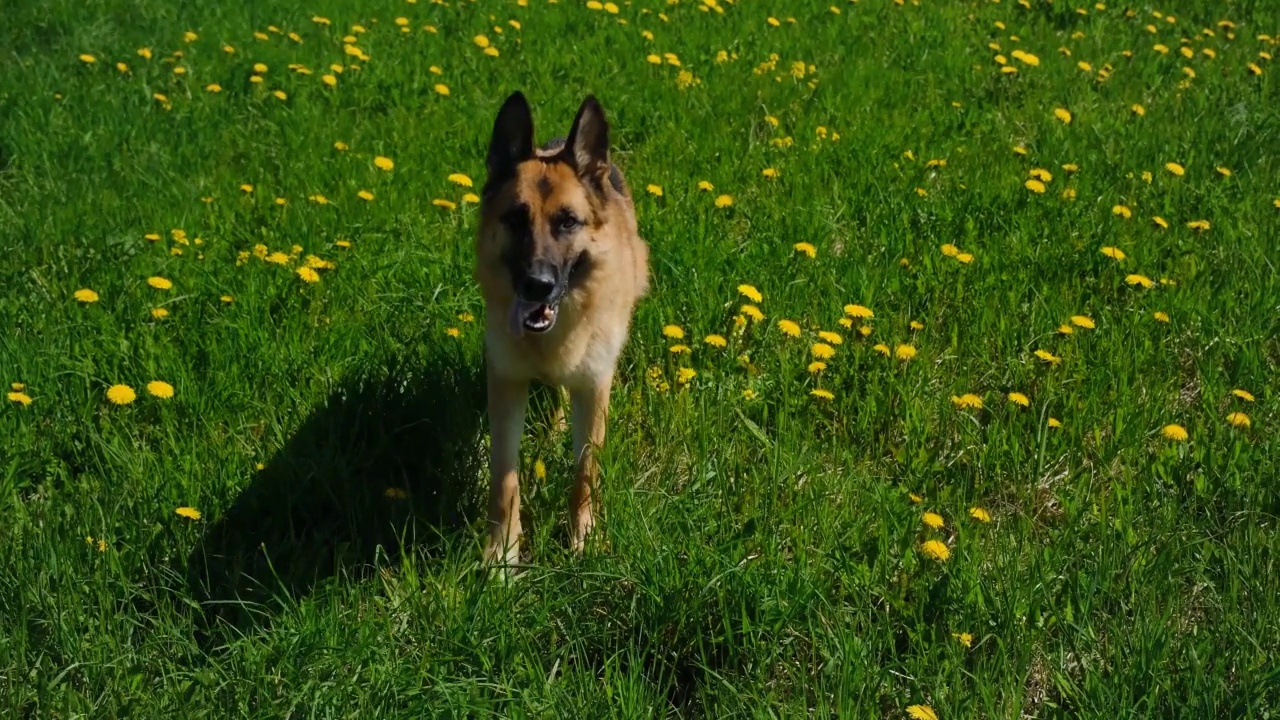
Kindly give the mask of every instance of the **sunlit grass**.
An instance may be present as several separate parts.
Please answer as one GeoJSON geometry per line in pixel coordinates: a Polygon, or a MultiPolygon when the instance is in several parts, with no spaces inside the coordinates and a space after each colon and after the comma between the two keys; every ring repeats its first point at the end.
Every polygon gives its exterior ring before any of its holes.
{"type": "Polygon", "coordinates": [[[435,716],[1272,717],[1277,706],[1278,540],[1276,237],[1280,235],[1280,131],[1269,7],[1198,2],[1163,8],[1033,3],[524,2],[255,4],[59,2],[5,8],[8,72],[0,74],[1,381],[9,388],[0,416],[0,706],[5,716],[435,716]],[[499,102],[517,88],[532,100],[539,141],[565,134],[584,94],[601,98],[652,254],[653,278],[616,380],[603,473],[604,516],[582,560],[567,553],[563,517],[572,462],[570,435],[554,429],[553,393],[535,394],[523,450],[527,570],[508,588],[477,572],[484,503],[483,307],[471,280],[472,242],[488,137],[499,102]]]}

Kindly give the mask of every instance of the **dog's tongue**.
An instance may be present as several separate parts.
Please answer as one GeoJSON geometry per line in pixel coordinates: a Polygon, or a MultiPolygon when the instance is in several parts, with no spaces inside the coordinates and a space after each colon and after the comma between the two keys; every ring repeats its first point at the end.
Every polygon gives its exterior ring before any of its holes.
{"type": "Polygon", "coordinates": [[[518,297],[513,299],[509,316],[509,330],[514,337],[521,337],[524,333],[524,320],[529,314],[541,304],[525,301],[518,297]]]}

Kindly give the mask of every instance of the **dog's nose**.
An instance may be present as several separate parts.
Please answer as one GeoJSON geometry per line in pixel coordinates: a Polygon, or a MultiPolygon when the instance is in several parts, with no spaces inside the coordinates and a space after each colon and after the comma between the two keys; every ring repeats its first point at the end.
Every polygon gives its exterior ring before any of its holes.
{"type": "Polygon", "coordinates": [[[557,272],[553,265],[540,265],[530,269],[521,282],[520,294],[523,299],[530,302],[545,302],[550,298],[557,284],[557,272]]]}

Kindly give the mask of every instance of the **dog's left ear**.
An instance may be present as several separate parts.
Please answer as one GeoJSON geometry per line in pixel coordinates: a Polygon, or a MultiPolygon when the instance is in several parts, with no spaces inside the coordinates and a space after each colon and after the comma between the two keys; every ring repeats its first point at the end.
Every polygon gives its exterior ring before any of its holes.
{"type": "Polygon", "coordinates": [[[598,189],[605,185],[610,171],[609,148],[609,130],[602,106],[594,96],[588,96],[579,108],[566,142],[566,147],[569,157],[579,176],[585,180],[590,180],[598,189]]]}

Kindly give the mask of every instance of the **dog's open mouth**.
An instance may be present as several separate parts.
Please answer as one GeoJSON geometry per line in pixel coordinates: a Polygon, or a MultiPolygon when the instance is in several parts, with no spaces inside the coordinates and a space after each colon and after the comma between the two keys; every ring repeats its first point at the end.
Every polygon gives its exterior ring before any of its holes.
{"type": "Polygon", "coordinates": [[[513,300],[509,321],[509,328],[513,335],[518,337],[526,331],[533,333],[544,333],[550,330],[555,324],[557,313],[557,307],[551,304],[527,301],[518,297],[513,300]]]}

